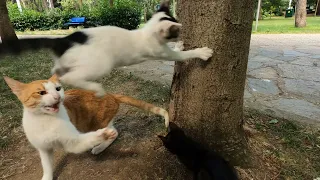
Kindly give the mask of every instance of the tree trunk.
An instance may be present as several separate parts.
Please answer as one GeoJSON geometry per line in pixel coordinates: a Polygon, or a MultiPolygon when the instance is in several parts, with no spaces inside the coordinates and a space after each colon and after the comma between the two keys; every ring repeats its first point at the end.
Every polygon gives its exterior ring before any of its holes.
{"type": "Polygon", "coordinates": [[[50,5],[49,3],[51,9],[55,8],[54,7],[54,4],[53,0],[49,0],[50,5]]]}
{"type": "Polygon", "coordinates": [[[145,24],[148,20],[147,19],[147,15],[148,11],[147,13],[148,10],[146,5],[144,5],[144,18],[145,24]]]}
{"type": "Polygon", "coordinates": [[[9,18],[8,11],[6,5],[6,1],[4,0],[0,0],[0,35],[2,42],[5,42],[7,40],[18,39],[16,35],[12,25],[9,18]]]}
{"type": "Polygon", "coordinates": [[[245,166],[250,162],[248,159],[247,143],[243,131],[243,100],[247,66],[252,26],[252,18],[254,14],[254,3],[250,0],[231,0],[227,1],[219,0],[214,1],[210,0],[194,1],[196,0],[179,0],[177,4],[177,16],[180,20],[183,26],[181,36],[186,49],[192,49],[198,47],[208,46],[214,50],[213,56],[207,63],[198,59],[189,61],[184,63],[180,62],[176,63],[171,91],[170,114],[170,119],[178,124],[185,129],[186,133],[206,146],[219,152],[233,164],[245,166]]]}
{"type": "Polygon", "coordinates": [[[20,2],[22,7],[25,8],[26,8],[26,2],[25,1],[27,0],[21,0],[20,2]]]}
{"type": "Polygon", "coordinates": [[[319,16],[320,14],[320,0],[317,1],[316,10],[316,16],[319,16]]]}
{"type": "Polygon", "coordinates": [[[83,1],[82,0],[78,0],[79,8],[80,9],[82,9],[83,3],[83,1]]]}
{"type": "Polygon", "coordinates": [[[295,21],[295,27],[305,27],[306,25],[306,13],[307,15],[306,10],[307,0],[297,0],[296,4],[295,21]]]}
{"type": "Polygon", "coordinates": [[[112,7],[113,7],[114,3],[114,0],[109,0],[109,6],[112,7]]]}
{"type": "Polygon", "coordinates": [[[261,1],[260,8],[259,7],[260,11],[259,9],[259,15],[258,20],[262,20],[263,19],[262,16],[263,18],[262,13],[262,5],[263,1],[261,1]]]}
{"type": "Polygon", "coordinates": [[[48,4],[47,0],[42,0],[42,7],[43,11],[49,10],[48,9],[48,4]]]}

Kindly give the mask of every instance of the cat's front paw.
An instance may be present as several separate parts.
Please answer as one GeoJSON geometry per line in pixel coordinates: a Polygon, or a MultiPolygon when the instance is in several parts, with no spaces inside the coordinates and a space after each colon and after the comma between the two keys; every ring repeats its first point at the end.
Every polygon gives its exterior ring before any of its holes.
{"type": "Polygon", "coordinates": [[[195,51],[198,57],[199,58],[205,61],[207,61],[211,56],[212,58],[213,52],[213,50],[207,47],[202,47],[204,48],[199,48],[195,49],[195,51]]]}
{"type": "Polygon", "coordinates": [[[91,152],[94,156],[95,155],[99,154],[107,148],[102,145],[104,144],[101,144],[97,146],[92,149],[91,152]]]}
{"type": "Polygon", "coordinates": [[[101,134],[99,136],[103,138],[105,140],[111,139],[115,139],[116,138],[118,134],[116,130],[115,129],[107,128],[103,128],[105,129],[101,129],[99,133],[101,134]]]}
{"type": "Polygon", "coordinates": [[[184,50],[184,46],[183,41],[178,41],[176,44],[175,42],[174,51],[183,51],[184,50]]]}

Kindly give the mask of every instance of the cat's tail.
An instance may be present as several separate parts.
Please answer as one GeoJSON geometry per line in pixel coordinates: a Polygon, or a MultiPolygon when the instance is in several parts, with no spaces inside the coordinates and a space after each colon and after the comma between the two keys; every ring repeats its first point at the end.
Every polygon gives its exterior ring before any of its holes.
{"type": "Polygon", "coordinates": [[[17,55],[21,53],[26,51],[44,49],[48,49],[52,50],[55,55],[59,57],[76,43],[78,43],[82,44],[87,41],[88,37],[87,35],[82,32],[79,32],[79,31],[64,37],[51,38],[43,37],[27,38],[23,38],[12,40],[6,40],[5,42],[1,43],[0,44],[0,55],[5,55],[12,54],[17,55]]]}
{"type": "Polygon", "coordinates": [[[156,106],[154,105],[141,100],[136,99],[128,96],[117,94],[113,94],[114,98],[120,103],[128,104],[129,105],[145,110],[153,113],[164,117],[165,121],[165,125],[167,129],[169,125],[169,116],[168,112],[164,109],[156,106]]]}

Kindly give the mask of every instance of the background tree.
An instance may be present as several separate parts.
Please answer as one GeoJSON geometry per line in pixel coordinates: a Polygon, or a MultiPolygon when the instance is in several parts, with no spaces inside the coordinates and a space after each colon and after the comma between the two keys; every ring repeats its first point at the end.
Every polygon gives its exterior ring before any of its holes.
{"type": "Polygon", "coordinates": [[[2,42],[5,42],[6,40],[13,39],[17,39],[17,37],[14,30],[9,18],[8,11],[6,4],[6,0],[0,0],[0,35],[2,42]]]}
{"type": "Polygon", "coordinates": [[[297,0],[296,3],[295,21],[295,27],[305,27],[306,25],[306,14],[307,14],[306,10],[307,0],[297,0]]]}
{"type": "Polygon", "coordinates": [[[315,15],[318,16],[320,15],[320,0],[317,0],[316,6],[316,10],[315,15]]]}
{"type": "Polygon", "coordinates": [[[227,1],[219,0],[214,1],[210,0],[194,1],[196,0],[178,0],[177,5],[177,15],[183,26],[182,35],[181,37],[185,44],[185,49],[192,49],[196,47],[208,46],[214,50],[213,56],[207,63],[198,59],[182,63],[178,61],[176,64],[171,92],[170,112],[171,120],[174,121],[186,130],[186,133],[210,148],[214,148],[221,152],[225,157],[235,164],[246,165],[247,145],[243,130],[243,100],[247,66],[252,26],[252,20],[254,9],[254,3],[250,0],[231,0],[227,1]]]}

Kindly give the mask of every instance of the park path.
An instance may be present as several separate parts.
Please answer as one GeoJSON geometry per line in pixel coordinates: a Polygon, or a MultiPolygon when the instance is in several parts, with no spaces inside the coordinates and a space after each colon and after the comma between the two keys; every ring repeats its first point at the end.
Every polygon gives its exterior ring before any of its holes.
{"type": "MultiPolygon", "coordinates": [[[[252,35],[251,41],[245,93],[245,108],[254,109],[266,114],[272,115],[277,117],[301,121],[316,122],[320,122],[320,34],[268,34],[264,35],[252,35]]],[[[121,68],[121,69],[148,80],[158,81],[165,84],[170,85],[172,80],[174,64],[173,62],[157,61],[149,61],[141,64],[121,68]]]]}
{"type": "MultiPolygon", "coordinates": [[[[247,73],[246,87],[244,96],[245,100],[245,108],[254,109],[266,114],[272,115],[277,117],[301,121],[314,122],[320,122],[320,34],[261,34],[259,35],[253,34],[251,40],[249,59],[247,73]]],[[[174,62],[160,61],[148,61],[141,64],[119,68],[147,80],[157,81],[170,86],[173,74],[174,62]]],[[[45,35],[39,35],[39,37],[49,37],[45,35]]],[[[52,37],[62,37],[58,35],[52,37]]],[[[27,36],[18,36],[22,38],[27,36]]]]}

